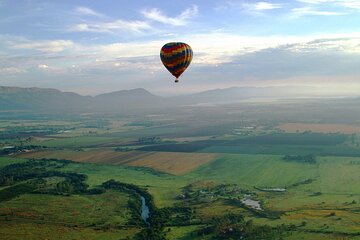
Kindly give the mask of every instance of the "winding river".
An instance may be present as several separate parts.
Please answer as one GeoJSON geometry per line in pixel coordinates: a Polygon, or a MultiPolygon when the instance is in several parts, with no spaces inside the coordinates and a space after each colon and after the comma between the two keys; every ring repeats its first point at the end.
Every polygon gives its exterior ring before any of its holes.
{"type": "Polygon", "coordinates": [[[146,201],[144,197],[142,195],[141,198],[141,217],[147,225],[150,225],[148,221],[147,220],[149,217],[150,213],[149,208],[146,204],[146,201]]]}

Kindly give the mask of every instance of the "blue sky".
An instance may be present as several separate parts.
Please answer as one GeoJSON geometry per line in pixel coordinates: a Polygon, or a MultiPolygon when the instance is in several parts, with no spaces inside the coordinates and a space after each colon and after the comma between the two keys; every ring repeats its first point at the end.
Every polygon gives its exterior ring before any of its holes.
{"type": "Polygon", "coordinates": [[[178,94],[234,86],[262,86],[295,85],[314,86],[342,93],[359,93],[360,86],[360,0],[323,0],[263,1],[227,0],[223,1],[199,0],[165,1],[81,0],[44,1],[40,0],[0,0],[0,85],[28,87],[41,87],[54,88],[86,94],[94,94],[123,89],[142,87],[161,95],[178,94]],[[162,65],[159,59],[160,47],[170,41],[184,41],[192,46],[194,53],[193,63],[181,78],[181,84],[174,85],[173,78],[162,65]]]}

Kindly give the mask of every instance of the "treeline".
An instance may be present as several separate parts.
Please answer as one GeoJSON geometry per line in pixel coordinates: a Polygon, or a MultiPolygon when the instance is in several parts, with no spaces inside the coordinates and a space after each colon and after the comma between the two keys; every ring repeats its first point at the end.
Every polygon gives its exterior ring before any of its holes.
{"type": "Polygon", "coordinates": [[[165,240],[165,234],[163,230],[164,224],[164,220],[166,216],[156,208],[154,202],[153,198],[146,190],[139,187],[133,184],[124,183],[113,180],[109,180],[101,185],[106,189],[113,189],[132,194],[134,197],[140,201],[136,202],[134,201],[130,202],[129,206],[133,213],[133,216],[131,222],[135,223],[139,226],[145,227],[137,235],[136,233],[135,239],[140,240],[165,240]],[[146,226],[145,222],[141,218],[141,207],[140,196],[144,197],[145,200],[150,212],[149,218],[148,220],[149,226],[146,226]]]}
{"type": "Polygon", "coordinates": [[[134,214],[131,223],[138,225],[136,226],[141,226],[144,228],[136,235],[135,239],[142,240],[165,240],[166,236],[165,227],[173,225],[175,226],[184,225],[189,225],[190,221],[193,217],[193,212],[190,208],[184,207],[171,207],[159,209],[155,206],[153,198],[146,190],[140,187],[133,184],[124,183],[113,180],[109,180],[101,185],[106,189],[114,189],[132,194],[139,201],[133,200],[129,202],[129,206],[134,214]],[[149,208],[150,214],[148,221],[149,225],[147,226],[141,218],[141,207],[140,196],[144,197],[146,204],[149,208]]]}
{"type": "Polygon", "coordinates": [[[315,164],[316,164],[316,157],[313,155],[285,155],[282,159],[286,161],[293,161],[302,163],[315,164]]]}
{"type": "Polygon", "coordinates": [[[129,223],[130,224],[142,227],[146,226],[144,221],[142,220],[141,215],[141,203],[140,196],[144,197],[145,200],[150,212],[152,213],[154,211],[155,207],[152,196],[144,189],[141,188],[133,184],[119,182],[112,179],[112,180],[107,181],[102,184],[101,187],[105,189],[112,189],[127,193],[135,197],[131,199],[130,199],[128,203],[128,207],[130,208],[132,213],[132,217],[129,223]]]}
{"type": "Polygon", "coordinates": [[[0,202],[5,201],[11,200],[11,199],[26,193],[30,193],[34,191],[36,188],[37,187],[32,184],[26,183],[21,183],[23,184],[18,184],[4,189],[0,191],[0,202]]]}
{"type": "Polygon", "coordinates": [[[54,161],[48,160],[30,160],[23,163],[12,164],[4,167],[0,170],[0,186],[7,186],[22,182],[26,182],[28,185],[32,185],[34,188],[34,193],[52,194],[65,194],[65,195],[81,193],[87,193],[88,186],[85,182],[87,176],[83,174],[80,174],[72,172],[68,172],[56,171],[55,169],[64,167],[71,161],[63,160],[58,160],[54,161]],[[46,178],[52,178],[57,177],[64,179],[64,180],[57,183],[54,188],[46,188],[46,178]]]}
{"type": "Polygon", "coordinates": [[[16,153],[23,152],[27,151],[40,149],[43,148],[43,147],[35,145],[28,145],[24,146],[17,146],[11,147],[0,149],[0,156],[3,155],[15,154],[16,153]]]}
{"type": "Polygon", "coordinates": [[[221,217],[214,218],[211,223],[207,226],[197,231],[197,236],[204,236],[209,235],[213,236],[212,239],[232,239],[255,240],[260,240],[283,239],[291,230],[295,230],[296,226],[285,226],[271,227],[266,225],[262,226],[257,226],[253,224],[252,220],[246,221],[242,215],[228,214],[221,217]]]}
{"type": "Polygon", "coordinates": [[[140,144],[156,144],[161,143],[162,140],[161,139],[159,136],[155,136],[151,137],[143,137],[139,138],[137,142],[140,144]]]}

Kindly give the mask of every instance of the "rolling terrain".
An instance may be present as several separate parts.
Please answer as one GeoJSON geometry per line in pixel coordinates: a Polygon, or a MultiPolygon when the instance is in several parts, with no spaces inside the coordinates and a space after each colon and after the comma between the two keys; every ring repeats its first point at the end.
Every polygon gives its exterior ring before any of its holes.
{"type": "MultiPolygon", "coordinates": [[[[0,117],[0,239],[145,239],[150,236],[159,239],[236,239],[240,236],[245,239],[360,239],[360,196],[359,179],[360,161],[359,110],[356,99],[334,99],[268,100],[257,102],[223,103],[219,105],[178,105],[172,108],[160,107],[156,110],[124,114],[120,108],[117,112],[105,114],[94,108],[90,111],[64,114],[25,112],[21,110],[8,111],[0,117]],[[150,209],[150,216],[147,223],[141,218],[142,204],[140,196],[144,198],[150,209]],[[351,118],[340,117],[351,112],[351,118]]],[[[139,93],[153,99],[159,99],[139,90],[96,97],[87,97],[104,105],[109,99],[138,98],[139,93]]],[[[31,89],[28,94],[36,94],[37,90],[31,89]]]]}

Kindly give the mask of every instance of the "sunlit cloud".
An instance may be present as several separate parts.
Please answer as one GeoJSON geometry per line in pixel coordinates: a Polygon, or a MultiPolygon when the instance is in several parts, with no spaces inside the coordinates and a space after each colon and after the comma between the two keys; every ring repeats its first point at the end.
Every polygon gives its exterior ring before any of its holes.
{"type": "Polygon", "coordinates": [[[14,74],[25,73],[26,71],[26,70],[15,67],[7,67],[3,68],[0,68],[0,74],[14,74]]]}
{"type": "Polygon", "coordinates": [[[75,9],[75,13],[79,14],[80,15],[86,15],[100,17],[104,17],[104,15],[94,10],[87,7],[84,7],[80,6],[75,9]]]}
{"type": "Polygon", "coordinates": [[[334,16],[344,15],[348,14],[344,12],[328,11],[318,10],[314,8],[310,7],[302,7],[300,8],[295,8],[291,10],[291,17],[299,17],[312,15],[315,16],[334,16]]]}
{"type": "Polygon", "coordinates": [[[2,41],[11,48],[14,49],[21,49],[34,50],[39,51],[45,53],[56,53],[64,51],[74,46],[74,42],[70,40],[31,40],[21,37],[12,37],[6,36],[1,38],[0,39],[0,43],[2,39],[2,41]]]}
{"type": "Polygon", "coordinates": [[[337,6],[339,6],[352,9],[359,9],[360,11],[360,1],[356,0],[298,0],[298,2],[317,5],[323,4],[331,4],[337,6]]]}
{"type": "Polygon", "coordinates": [[[40,64],[36,67],[38,67],[38,69],[40,69],[44,70],[49,69],[49,66],[45,64],[40,64]]]}
{"type": "Polygon", "coordinates": [[[85,23],[77,24],[69,28],[70,31],[79,32],[83,32],[104,33],[112,33],[120,31],[125,32],[129,32],[140,33],[145,30],[148,30],[152,28],[147,22],[141,21],[133,21],[118,20],[109,22],[91,23],[85,23]]]}
{"type": "Polygon", "coordinates": [[[175,26],[182,26],[188,24],[189,19],[190,19],[197,15],[198,11],[198,7],[194,4],[192,7],[185,10],[178,16],[176,17],[170,17],[165,14],[160,10],[156,8],[141,11],[142,15],[147,19],[165,24],[167,24],[175,26]]]}
{"type": "Polygon", "coordinates": [[[232,10],[239,10],[243,12],[256,15],[260,15],[264,12],[273,10],[278,9],[284,8],[284,4],[279,3],[275,3],[264,1],[255,2],[249,1],[246,2],[242,1],[236,1],[230,0],[225,2],[218,5],[215,9],[218,10],[227,10],[225,11],[232,10]]]}
{"type": "Polygon", "coordinates": [[[271,10],[276,9],[282,8],[282,4],[273,3],[267,2],[256,2],[258,3],[250,4],[244,4],[244,6],[252,10],[259,11],[271,10]]]}

